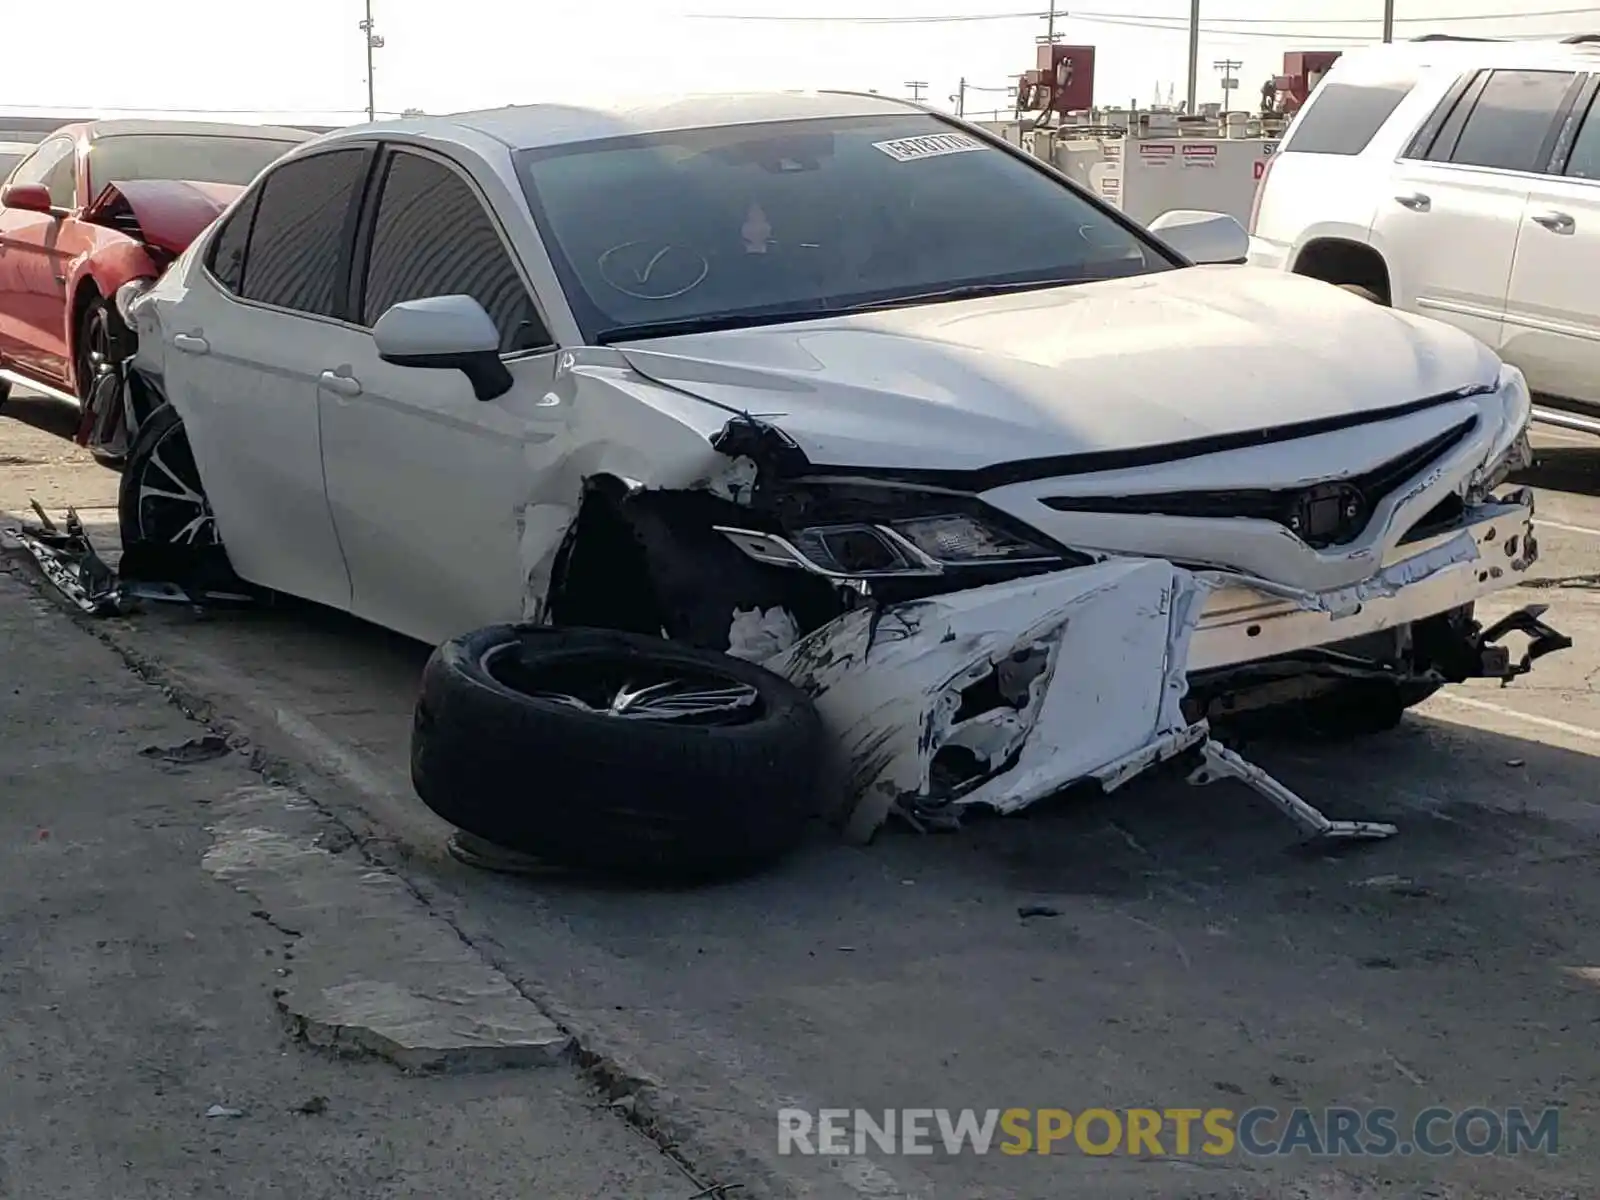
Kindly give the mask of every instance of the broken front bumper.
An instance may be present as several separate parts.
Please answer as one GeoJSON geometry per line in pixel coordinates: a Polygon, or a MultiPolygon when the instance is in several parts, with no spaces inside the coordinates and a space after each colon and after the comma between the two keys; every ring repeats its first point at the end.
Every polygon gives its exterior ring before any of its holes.
{"type": "Polygon", "coordinates": [[[1220,573],[1205,575],[1212,590],[1191,645],[1189,669],[1195,672],[1235,665],[1341,642],[1459,608],[1518,583],[1536,562],[1538,549],[1533,527],[1534,504],[1531,489],[1518,489],[1493,502],[1469,509],[1452,529],[1396,548],[1375,575],[1353,586],[1324,593],[1304,592],[1263,581],[1220,573]]]}
{"type": "Polygon", "coordinates": [[[1205,722],[1188,722],[1181,710],[1190,672],[1333,644],[1460,607],[1517,582],[1535,558],[1531,493],[1518,492],[1467,512],[1453,529],[1403,547],[1368,578],[1350,587],[1317,594],[1218,572],[1193,572],[1163,560],[1126,558],[887,607],[851,611],[764,664],[808,690],[844,748],[856,802],[847,825],[856,838],[868,837],[893,810],[920,823],[952,818],[957,809],[975,804],[1013,812],[1080,780],[1114,788],[1154,765],[1198,746],[1206,766],[1193,777],[1197,783],[1230,776],[1256,789],[1316,835],[1351,837],[1387,836],[1393,827],[1330,821],[1261,771],[1212,743],[1205,722]]]}

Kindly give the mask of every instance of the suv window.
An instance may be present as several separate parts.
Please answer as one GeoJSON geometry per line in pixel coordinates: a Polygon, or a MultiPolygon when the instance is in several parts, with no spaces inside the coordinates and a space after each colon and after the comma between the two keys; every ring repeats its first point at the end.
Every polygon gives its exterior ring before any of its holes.
{"type": "Polygon", "coordinates": [[[91,145],[88,162],[91,195],[117,181],[174,180],[244,186],[252,181],[264,168],[298,144],[286,140],[216,135],[141,134],[105,136],[91,145]]]}
{"type": "Polygon", "coordinates": [[[458,174],[438,160],[399,151],[390,158],[374,217],[362,294],[361,319],[370,328],[394,303],[461,293],[479,301],[498,327],[502,354],[549,346],[550,340],[531,297],[493,221],[472,187],[458,174]]]}
{"type": "Polygon", "coordinates": [[[1286,151],[1354,156],[1363,151],[1415,85],[1415,80],[1397,80],[1388,82],[1350,84],[1328,81],[1320,85],[1282,149],[1286,151]]]}
{"type": "Polygon", "coordinates": [[[1429,157],[1458,164],[1525,172],[1538,172],[1546,167],[1547,141],[1576,73],[1548,71],[1500,70],[1491,72],[1451,148],[1448,138],[1451,119],[1429,157]]]}
{"type": "Polygon", "coordinates": [[[1584,122],[1578,133],[1568,157],[1565,172],[1567,176],[1590,180],[1600,180],[1600,99],[1597,99],[1591,106],[1584,122]]]}
{"type": "Polygon", "coordinates": [[[18,166],[10,182],[14,184],[43,184],[50,192],[52,205],[61,209],[70,209],[76,206],[75,175],[75,144],[72,139],[63,137],[46,141],[18,166]]]}
{"type": "Polygon", "coordinates": [[[327,316],[337,315],[341,288],[341,248],[352,206],[364,177],[369,152],[364,148],[347,148],[316,154],[289,162],[271,172],[263,182],[247,249],[240,293],[246,299],[303,313],[327,316]]]}

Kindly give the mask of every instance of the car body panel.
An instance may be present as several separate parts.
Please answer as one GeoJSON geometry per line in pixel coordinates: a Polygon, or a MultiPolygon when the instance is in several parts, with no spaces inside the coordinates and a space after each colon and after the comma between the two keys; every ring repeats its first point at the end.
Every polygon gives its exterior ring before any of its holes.
{"type": "Polygon", "coordinates": [[[970,469],[1018,459],[1117,452],[1155,444],[1217,437],[1392,408],[1471,384],[1492,385],[1499,366],[1482,346],[1436,323],[1416,321],[1303,277],[1224,266],[784,325],[666,338],[621,347],[640,372],[728,407],[768,414],[820,464],[970,469]]]}

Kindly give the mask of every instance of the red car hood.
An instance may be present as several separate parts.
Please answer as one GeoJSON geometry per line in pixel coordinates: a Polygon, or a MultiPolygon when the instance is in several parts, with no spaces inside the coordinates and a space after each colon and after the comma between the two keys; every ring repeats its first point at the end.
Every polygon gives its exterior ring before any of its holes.
{"type": "Polygon", "coordinates": [[[141,180],[110,183],[85,213],[85,219],[90,220],[109,215],[122,205],[134,216],[145,244],[173,255],[182,253],[197,236],[221,214],[244,189],[237,185],[171,180],[141,180]]]}

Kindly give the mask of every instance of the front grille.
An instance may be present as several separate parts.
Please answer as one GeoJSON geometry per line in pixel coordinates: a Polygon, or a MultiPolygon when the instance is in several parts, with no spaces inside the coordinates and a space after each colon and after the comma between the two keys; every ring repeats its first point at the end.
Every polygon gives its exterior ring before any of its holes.
{"type": "Polygon", "coordinates": [[[1049,497],[1041,500],[1047,507],[1064,512],[1095,512],[1195,518],[1245,518],[1272,521],[1292,531],[1311,547],[1322,549],[1352,542],[1363,531],[1375,507],[1387,496],[1416,477],[1464,439],[1477,421],[1472,418],[1359,476],[1330,480],[1297,489],[1239,489],[1099,497],[1049,497]]]}

